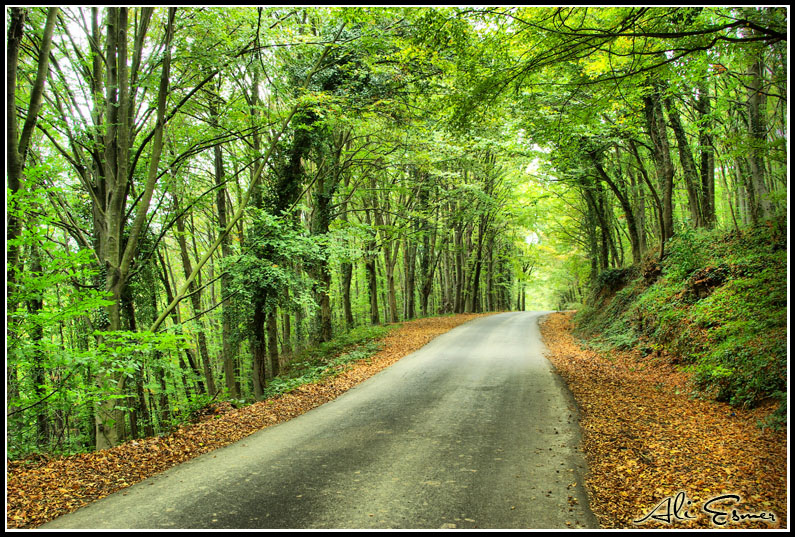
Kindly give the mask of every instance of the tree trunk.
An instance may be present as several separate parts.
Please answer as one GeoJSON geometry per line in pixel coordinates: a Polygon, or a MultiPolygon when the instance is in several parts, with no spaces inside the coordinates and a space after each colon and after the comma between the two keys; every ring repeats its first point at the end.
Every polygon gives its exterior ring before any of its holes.
{"type": "MultiPolygon", "coordinates": [[[[46,382],[45,355],[42,345],[44,337],[43,325],[39,323],[34,323],[30,335],[31,348],[33,349],[32,364],[32,376],[34,388],[34,395],[38,403],[35,408],[37,440],[36,445],[47,450],[49,440],[48,417],[48,408],[46,400],[46,382]]],[[[33,275],[42,273],[41,255],[38,246],[34,243],[31,247],[31,261],[29,269],[33,275]]],[[[30,315],[37,315],[42,311],[44,302],[42,293],[37,293],[27,301],[27,308],[30,315]]]]}
{"type": "Polygon", "coordinates": [[[316,300],[319,307],[315,337],[316,342],[327,342],[331,340],[333,335],[332,330],[332,315],[330,295],[330,291],[332,280],[330,269],[328,265],[328,261],[324,259],[317,268],[316,278],[318,282],[316,288],[316,300]]]}
{"type": "MultiPolygon", "coordinates": [[[[381,244],[381,248],[384,264],[384,269],[387,287],[386,305],[388,308],[386,316],[389,322],[393,323],[398,322],[398,313],[395,284],[395,267],[400,249],[393,242],[389,228],[391,224],[391,220],[388,215],[390,209],[388,195],[382,207],[374,193],[370,199],[373,213],[373,223],[375,224],[381,244]]],[[[376,193],[376,186],[375,177],[371,175],[371,181],[370,186],[373,192],[376,193]]]]}
{"type": "Polygon", "coordinates": [[[763,70],[762,61],[758,60],[752,64],[750,72],[751,77],[748,86],[748,124],[751,143],[751,153],[747,160],[750,168],[750,186],[753,191],[753,199],[752,212],[757,220],[768,220],[772,215],[772,204],[765,181],[765,168],[764,157],[766,150],[766,128],[764,114],[764,97],[762,93],[762,74],[763,70]]]}
{"type": "Polygon", "coordinates": [[[655,88],[652,94],[644,98],[644,109],[648,133],[652,143],[652,153],[657,175],[657,181],[662,194],[662,237],[663,243],[672,237],[674,232],[673,211],[673,189],[674,169],[670,154],[670,148],[663,116],[659,89],[655,88]]]}
{"type": "Polygon", "coordinates": [[[459,224],[454,230],[454,236],[455,284],[455,292],[454,313],[464,313],[465,306],[463,292],[464,288],[464,235],[463,225],[459,224]]]}
{"type": "Polygon", "coordinates": [[[715,162],[713,142],[711,131],[712,127],[711,110],[709,88],[706,82],[701,82],[698,87],[698,96],[696,102],[696,108],[699,119],[698,124],[700,155],[701,199],[702,214],[705,226],[711,228],[715,226],[716,222],[715,193],[715,162]]]}
{"type": "MultiPolygon", "coordinates": [[[[319,307],[315,323],[314,338],[316,342],[326,342],[332,339],[332,316],[330,296],[332,277],[329,262],[329,253],[325,250],[313,269],[316,282],[315,289],[315,299],[319,307]]],[[[324,176],[323,171],[319,171],[319,176],[317,180],[317,190],[314,196],[313,218],[311,224],[313,236],[326,236],[329,232],[331,221],[331,204],[340,178],[335,172],[329,177],[324,176]]]]}
{"type": "MultiPolygon", "coordinates": [[[[213,376],[204,325],[202,319],[197,317],[196,322],[199,327],[197,336],[198,340],[198,348],[208,392],[208,395],[214,396],[217,392],[213,376]]],[[[193,271],[192,265],[187,248],[187,243],[185,237],[185,228],[182,215],[176,218],[177,234],[177,239],[179,244],[184,273],[187,279],[193,271]]],[[[194,279],[190,284],[189,290],[191,294],[190,298],[195,316],[199,316],[202,312],[201,299],[201,290],[194,279]]]]}
{"type": "MultiPolygon", "coordinates": [[[[342,261],[340,269],[340,273],[342,293],[342,298],[345,322],[347,329],[352,329],[355,325],[355,320],[352,313],[351,294],[351,288],[353,276],[353,264],[349,261],[342,261]]],[[[347,201],[342,201],[340,205],[340,219],[346,226],[348,222],[347,201]]],[[[349,180],[346,173],[344,180],[344,185],[347,189],[349,185],[349,180]]]]}
{"type": "Polygon", "coordinates": [[[657,190],[652,183],[644,166],[634,141],[630,140],[629,144],[631,152],[632,152],[638,164],[638,168],[644,181],[649,189],[657,209],[658,221],[660,232],[660,250],[659,259],[662,260],[664,255],[665,238],[664,219],[664,206],[657,192],[657,190]]]}
{"type": "Polygon", "coordinates": [[[688,200],[690,216],[693,227],[698,228],[704,227],[704,223],[700,203],[702,197],[700,192],[701,182],[686,133],[675,105],[670,97],[665,99],[665,105],[668,112],[669,122],[676,138],[680,163],[682,169],[688,200]]]}
{"type": "Polygon", "coordinates": [[[266,319],[265,307],[261,299],[256,299],[256,303],[253,307],[253,314],[251,322],[251,334],[249,338],[253,362],[252,371],[252,378],[254,397],[257,400],[262,399],[267,378],[266,363],[267,365],[267,351],[265,325],[266,319]]]}
{"type": "Polygon", "coordinates": [[[403,251],[404,257],[404,278],[405,282],[404,301],[404,319],[408,320],[412,319],[416,316],[415,309],[415,279],[417,246],[415,242],[406,238],[404,241],[403,251]]]}
{"type": "MultiPolygon", "coordinates": [[[[163,433],[166,429],[165,425],[169,423],[171,418],[171,414],[165,373],[166,369],[164,356],[160,350],[154,350],[154,374],[159,385],[160,391],[156,400],[157,414],[159,425],[158,431],[163,433]]],[[[150,295],[152,312],[158,311],[156,288],[153,285],[150,295]]],[[[158,256],[162,264],[162,257],[158,256]]]]}
{"type": "Polygon", "coordinates": [[[267,317],[266,324],[267,328],[268,350],[268,357],[270,368],[270,373],[269,377],[273,378],[277,376],[281,373],[281,369],[279,359],[278,336],[277,317],[277,308],[272,308],[267,317]]]}
{"type": "Polygon", "coordinates": [[[471,291],[471,312],[476,313],[481,313],[480,288],[480,283],[482,268],[483,244],[485,235],[489,220],[487,215],[481,215],[478,230],[477,246],[475,250],[474,268],[472,272],[471,291]]]}
{"type": "Polygon", "coordinates": [[[370,308],[370,320],[372,325],[379,325],[380,321],[378,301],[378,290],[376,268],[376,258],[372,256],[368,256],[365,260],[365,268],[367,277],[370,308]]]}
{"type": "MultiPolygon", "coordinates": [[[[221,275],[220,288],[221,298],[224,302],[222,306],[221,355],[223,366],[226,390],[229,397],[235,399],[240,397],[236,381],[235,360],[235,352],[232,342],[233,335],[232,316],[232,306],[226,296],[230,294],[231,284],[231,276],[227,270],[221,275]]],[[[213,147],[214,163],[214,176],[216,188],[216,202],[218,226],[221,230],[225,230],[228,225],[226,196],[227,198],[226,177],[221,146],[217,144],[213,147]]],[[[223,234],[220,245],[222,257],[228,259],[233,255],[228,234],[223,234]]],[[[215,96],[211,96],[209,109],[211,120],[216,128],[221,120],[220,119],[215,96]]],[[[259,151],[259,143],[258,136],[255,136],[255,151],[259,151]]]]}
{"type": "MultiPolygon", "coordinates": [[[[162,271],[160,277],[165,289],[168,302],[173,301],[172,285],[171,287],[167,260],[158,252],[158,257],[162,271]]],[[[197,388],[199,393],[206,393],[205,387],[201,381],[201,372],[190,349],[186,347],[185,354],[191,371],[197,380],[198,384],[197,388]]],[[[181,323],[179,308],[175,308],[170,313],[173,318],[174,324],[178,326],[182,324],[181,323]]],[[[185,387],[186,396],[189,391],[184,375],[181,375],[183,383],[185,387]]],[[[189,369],[183,367],[184,372],[189,369]]],[[[181,336],[181,330],[177,332],[181,336]]],[[[181,366],[185,364],[181,361],[181,366]]]]}
{"type": "Polygon", "coordinates": [[[420,257],[420,277],[421,281],[420,296],[420,308],[422,316],[425,317],[429,315],[428,304],[429,298],[433,288],[433,282],[435,270],[440,258],[442,251],[436,252],[437,226],[426,220],[423,224],[424,231],[423,235],[422,250],[420,257]]]}
{"type": "Polygon", "coordinates": [[[353,269],[352,263],[346,261],[341,264],[341,276],[342,298],[345,322],[347,329],[352,329],[355,325],[355,320],[352,313],[351,292],[353,269]]]}
{"type": "MultiPolygon", "coordinates": [[[[151,138],[151,150],[146,177],[126,241],[122,241],[127,211],[127,201],[132,185],[133,178],[130,171],[133,166],[130,154],[136,131],[133,122],[135,88],[131,87],[130,69],[135,73],[143,44],[143,38],[152,14],[152,8],[144,8],[136,26],[139,32],[130,68],[128,64],[128,8],[107,8],[106,23],[108,28],[105,51],[105,97],[95,93],[95,120],[104,119],[105,135],[101,142],[101,165],[91,164],[96,173],[91,187],[99,258],[104,265],[106,283],[105,288],[113,302],[106,310],[108,319],[106,329],[113,332],[120,329],[120,301],[129,276],[130,268],[138,249],[138,240],[147,219],[147,213],[158,176],[165,126],[165,108],[170,74],[171,46],[176,8],[169,8],[164,45],[165,52],[157,95],[156,125],[151,138]],[[99,111],[104,105],[104,113],[99,111]]],[[[95,415],[97,420],[97,450],[115,446],[123,435],[113,399],[102,401],[95,415]]],[[[115,385],[121,394],[125,379],[102,375],[97,381],[106,390],[115,385]]]]}
{"type": "Polygon", "coordinates": [[[639,247],[642,256],[647,249],[645,226],[646,219],[645,210],[645,197],[643,191],[642,184],[638,181],[638,177],[629,169],[626,171],[630,181],[631,202],[636,218],[636,225],[638,232],[639,247]]]}
{"type": "MultiPolygon", "coordinates": [[[[371,237],[365,245],[365,253],[364,260],[369,299],[370,321],[372,325],[380,325],[380,318],[378,300],[378,287],[376,262],[377,250],[376,237],[377,231],[371,228],[370,235],[371,237]]],[[[370,214],[370,210],[365,211],[365,221],[368,226],[372,226],[372,220],[370,214]]]]}
{"type": "Polygon", "coordinates": [[[626,218],[627,229],[630,239],[632,252],[633,264],[639,265],[641,261],[641,248],[640,244],[639,231],[632,205],[627,195],[610,176],[606,172],[595,154],[591,154],[590,156],[598,173],[600,178],[606,182],[611,190],[619,201],[626,218]]]}
{"type": "Polygon", "coordinates": [[[290,309],[290,289],[285,287],[284,291],[282,313],[282,354],[286,356],[292,352],[292,345],[291,341],[292,335],[290,309]]]}
{"type": "MultiPolygon", "coordinates": [[[[10,10],[10,22],[8,34],[7,63],[7,138],[6,169],[7,185],[11,196],[17,196],[25,187],[23,176],[31,139],[41,107],[43,94],[48,74],[52,36],[58,11],[57,7],[49,7],[42,37],[40,43],[36,78],[30,90],[30,98],[23,128],[19,131],[17,115],[17,82],[20,45],[24,34],[24,27],[27,10],[13,6],[10,10]]],[[[18,237],[21,231],[21,222],[15,213],[8,213],[6,238],[7,244],[7,289],[12,292],[15,281],[15,270],[18,264],[19,248],[13,241],[18,237]]]]}

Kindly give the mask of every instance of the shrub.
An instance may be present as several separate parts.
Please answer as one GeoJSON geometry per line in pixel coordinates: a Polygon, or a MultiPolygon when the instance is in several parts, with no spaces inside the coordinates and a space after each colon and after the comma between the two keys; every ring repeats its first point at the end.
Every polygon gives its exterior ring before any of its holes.
{"type": "Polygon", "coordinates": [[[265,398],[272,397],[289,392],[302,385],[316,382],[339,373],[346,364],[362,359],[370,357],[381,349],[382,345],[377,340],[388,334],[394,328],[387,326],[363,326],[351,330],[337,337],[331,341],[323,343],[305,351],[302,355],[291,363],[287,372],[272,379],[268,383],[264,391],[265,398]]]}

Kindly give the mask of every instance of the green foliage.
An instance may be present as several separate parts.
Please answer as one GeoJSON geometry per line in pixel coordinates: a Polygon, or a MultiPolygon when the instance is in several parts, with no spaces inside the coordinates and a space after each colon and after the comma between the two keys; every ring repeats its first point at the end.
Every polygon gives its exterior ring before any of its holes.
{"type": "MultiPolygon", "coordinates": [[[[608,297],[602,295],[600,287],[595,287],[583,308],[579,310],[575,317],[578,335],[583,338],[594,337],[598,347],[629,348],[637,339],[623,315],[634,301],[638,300],[640,290],[634,282],[617,292],[611,292],[608,297]]],[[[612,282],[613,276],[609,276],[605,278],[608,282],[612,282]]],[[[613,271],[607,271],[614,275],[613,271]]]]}
{"type": "Polygon", "coordinates": [[[707,245],[712,238],[706,234],[690,228],[686,228],[676,234],[676,239],[668,245],[666,262],[663,269],[663,274],[673,280],[685,280],[693,271],[706,266],[707,245]]]}
{"type": "Polygon", "coordinates": [[[319,243],[294,224],[294,220],[290,217],[276,216],[264,210],[251,209],[253,219],[246,250],[240,254],[224,260],[223,266],[228,269],[232,277],[230,291],[238,297],[240,302],[249,303],[256,299],[266,300],[268,308],[280,305],[285,289],[289,289],[294,302],[302,306],[311,304],[311,280],[291,270],[292,263],[311,264],[321,258],[322,252],[319,243]]]}
{"type": "MultiPolygon", "coordinates": [[[[9,456],[15,457],[29,452],[74,450],[83,447],[90,434],[83,426],[69,431],[60,439],[52,439],[43,431],[38,430],[37,423],[58,420],[65,423],[70,419],[79,423],[91,415],[91,396],[86,390],[85,367],[93,362],[95,355],[86,342],[71,344],[65,338],[65,327],[76,325],[86,330],[85,318],[100,316],[111,302],[91,284],[98,274],[89,250],[75,248],[72,243],[59,248],[52,239],[55,235],[56,215],[39,211],[49,196],[62,194],[62,190],[52,188],[23,191],[8,197],[8,210],[27,223],[17,238],[7,242],[7,248],[13,245],[20,249],[24,263],[10,267],[15,282],[9,290],[7,310],[6,378],[7,420],[11,432],[6,439],[9,456]]],[[[42,171],[31,169],[31,177],[42,171]]]]}
{"type": "MultiPolygon", "coordinates": [[[[663,263],[663,277],[648,288],[641,277],[631,282],[607,303],[593,302],[576,316],[578,335],[592,338],[592,343],[602,349],[637,347],[651,351],[661,349],[668,351],[691,371],[698,390],[718,400],[737,405],[755,405],[768,398],[782,399],[786,391],[787,349],[787,305],[785,236],[774,226],[762,226],[739,233],[691,231],[677,235],[670,243],[669,254],[663,263]]],[[[599,279],[600,286],[609,286],[615,275],[611,273],[599,279]]]]}
{"type": "Polygon", "coordinates": [[[395,328],[393,326],[371,325],[357,327],[339,335],[332,340],[328,342],[321,343],[311,349],[305,351],[304,356],[309,360],[326,360],[339,354],[349,347],[384,337],[395,328]]]}
{"type": "Polygon", "coordinates": [[[364,326],[353,329],[338,336],[331,341],[322,343],[305,351],[290,364],[288,372],[270,380],[264,391],[265,397],[273,397],[290,391],[302,385],[312,383],[337,374],[346,364],[370,357],[382,347],[377,340],[385,337],[395,326],[364,326]]]}
{"type": "Polygon", "coordinates": [[[629,268],[622,268],[608,269],[599,273],[594,284],[599,291],[615,292],[625,286],[630,279],[637,274],[633,266],[629,268]]]}
{"type": "Polygon", "coordinates": [[[190,393],[185,401],[181,404],[173,409],[171,422],[167,425],[170,427],[176,427],[194,421],[198,413],[214,401],[215,397],[205,393],[190,393]]]}
{"type": "Polygon", "coordinates": [[[127,331],[102,332],[97,331],[93,335],[100,340],[92,352],[91,361],[95,371],[100,375],[106,375],[115,379],[122,378],[132,379],[136,371],[141,369],[143,360],[149,357],[174,351],[180,351],[188,347],[185,336],[165,332],[127,331]]]}

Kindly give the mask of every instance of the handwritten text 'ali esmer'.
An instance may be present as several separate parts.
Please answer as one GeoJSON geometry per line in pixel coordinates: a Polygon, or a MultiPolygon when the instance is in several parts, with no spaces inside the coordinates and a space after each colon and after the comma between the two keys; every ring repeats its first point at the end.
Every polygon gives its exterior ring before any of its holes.
{"type": "MultiPolygon", "coordinates": [[[[738,503],[742,500],[738,494],[727,494],[715,497],[705,502],[701,510],[710,517],[711,524],[718,526],[725,526],[729,524],[757,520],[763,520],[769,523],[775,522],[776,518],[774,513],[765,512],[755,513],[740,512],[726,505],[728,503],[738,503]]],[[[668,497],[658,504],[641,519],[633,521],[636,525],[644,524],[651,519],[668,524],[678,521],[686,521],[698,519],[698,512],[684,491],[680,491],[676,496],[668,497]]]]}

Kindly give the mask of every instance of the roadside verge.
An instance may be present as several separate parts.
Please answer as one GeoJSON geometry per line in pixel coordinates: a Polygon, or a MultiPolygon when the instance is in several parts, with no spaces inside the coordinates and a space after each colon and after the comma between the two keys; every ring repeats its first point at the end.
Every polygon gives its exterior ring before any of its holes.
{"type": "Polygon", "coordinates": [[[742,410],[725,404],[691,398],[688,377],[662,359],[641,357],[629,352],[600,353],[583,349],[571,335],[571,312],[550,314],[539,323],[548,352],[547,357],[570,388],[580,409],[583,445],[590,471],[586,484],[592,508],[603,528],[666,529],[693,528],[787,528],[787,432],[758,428],[757,423],[776,408],[777,403],[750,410],[742,410]]]}

